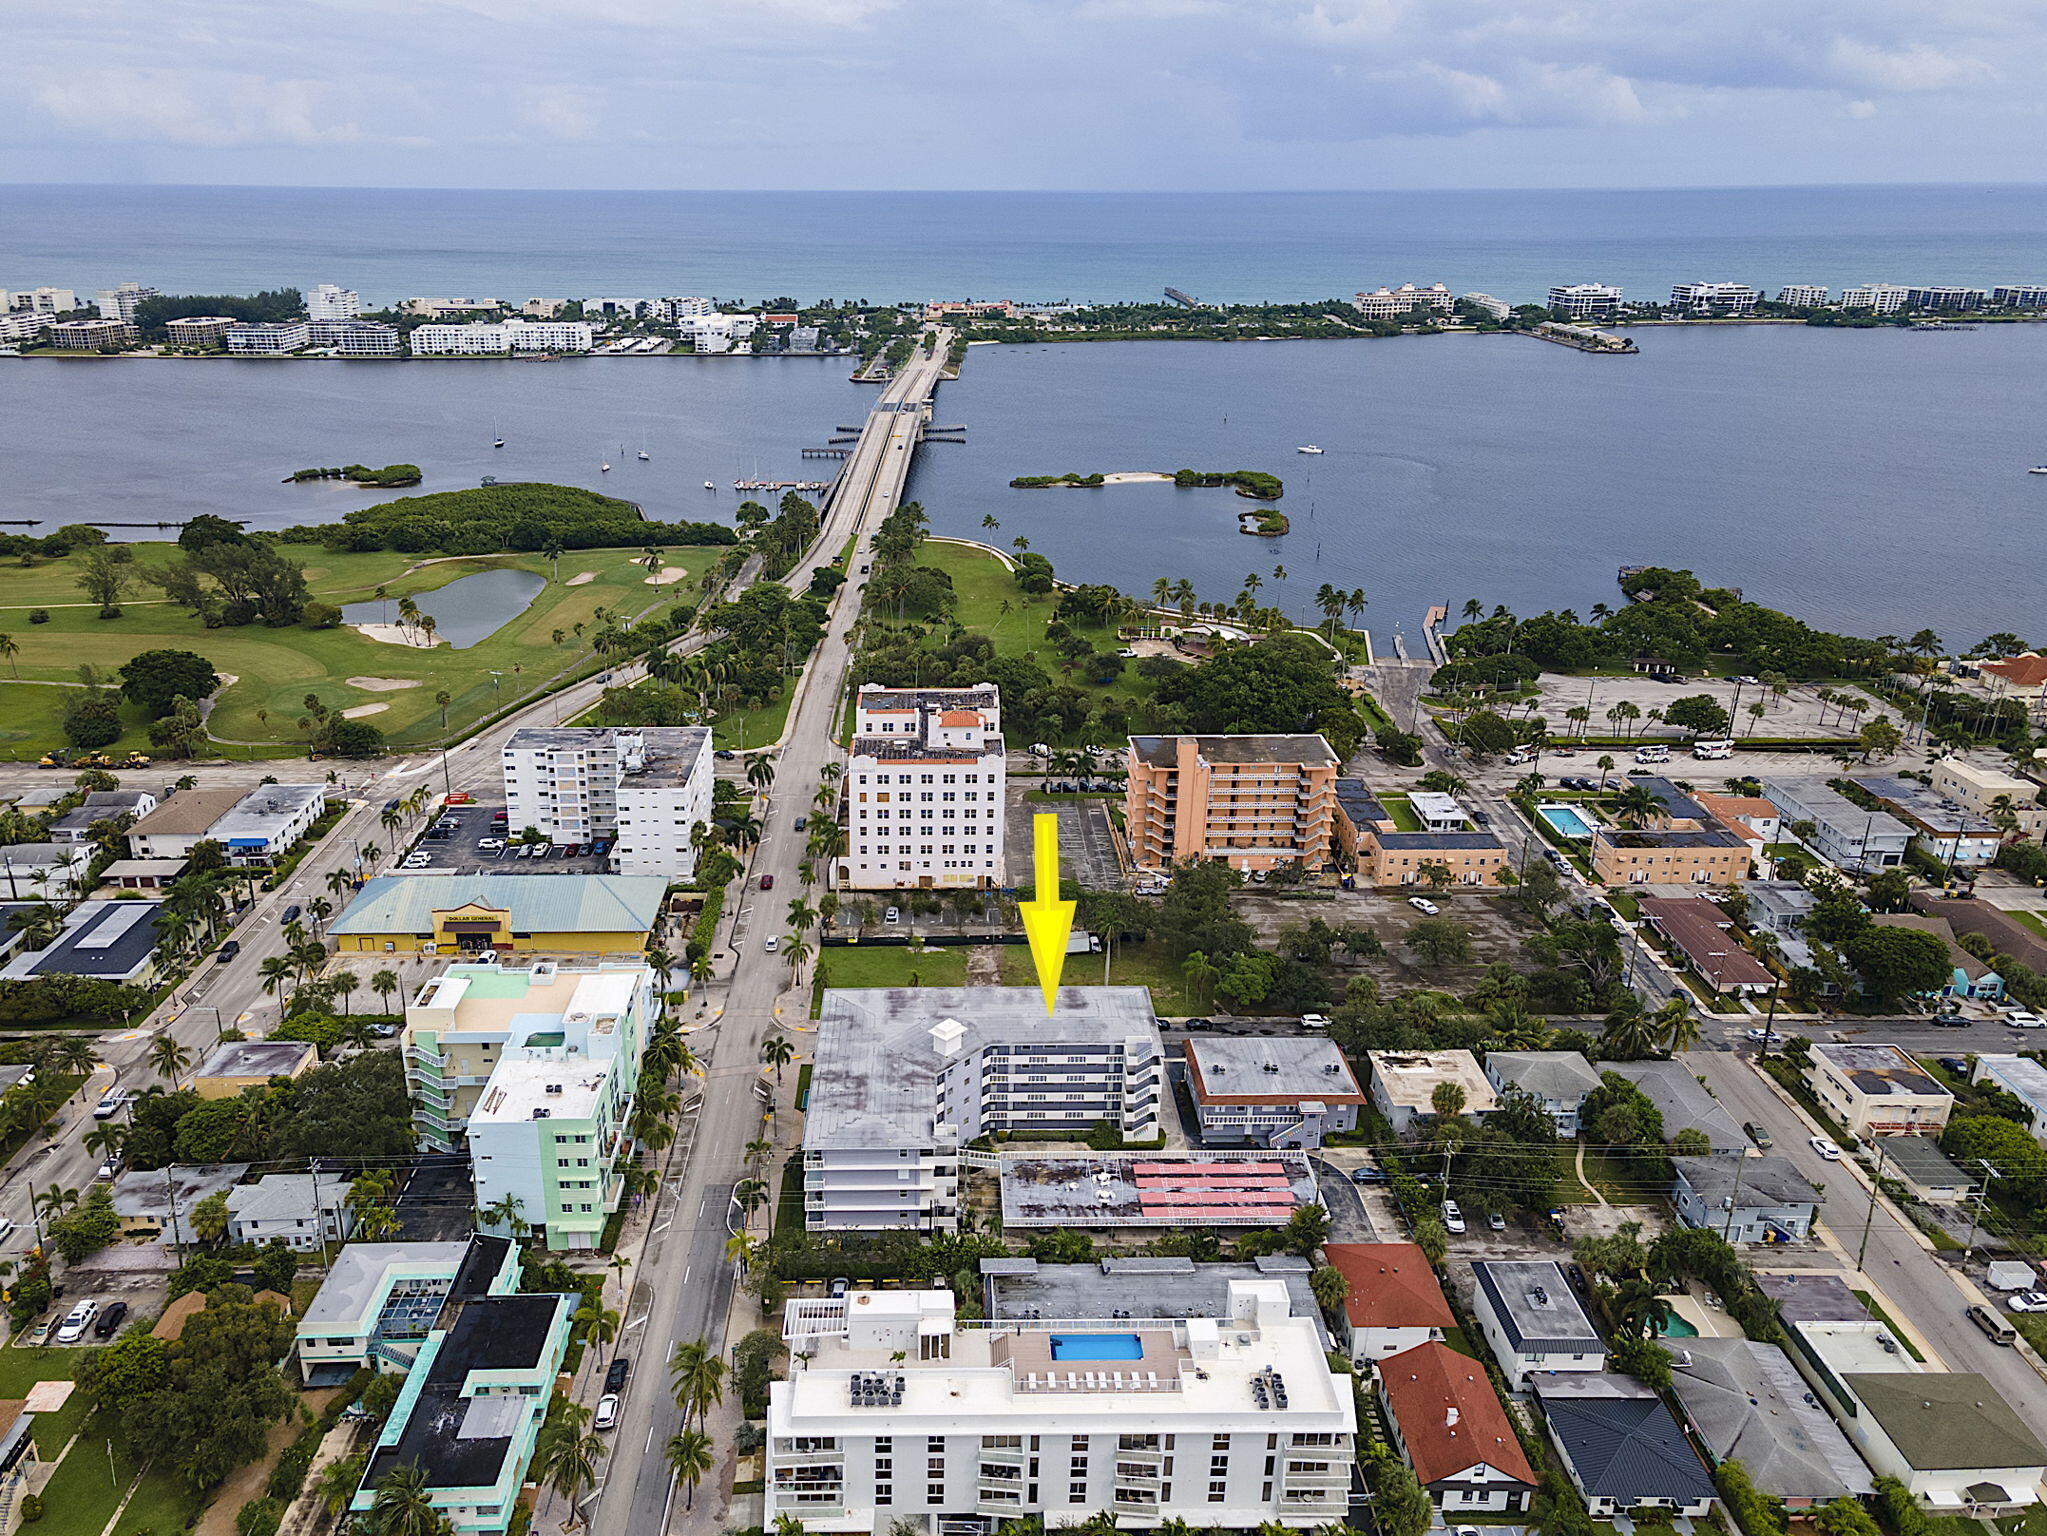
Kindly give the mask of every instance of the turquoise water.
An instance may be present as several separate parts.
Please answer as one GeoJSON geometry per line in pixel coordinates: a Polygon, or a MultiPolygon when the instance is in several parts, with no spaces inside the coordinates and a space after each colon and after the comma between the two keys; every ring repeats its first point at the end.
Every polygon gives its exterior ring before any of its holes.
{"type": "Polygon", "coordinates": [[[1538,814],[1561,835],[1575,839],[1585,839],[1591,836],[1594,827],[1579,812],[1569,806],[1543,806],[1538,809],[1538,814]]]}
{"type": "Polygon", "coordinates": [[[1661,1336],[1668,1338],[1690,1338],[1699,1336],[1699,1330],[1680,1316],[1673,1313],[1660,1330],[1661,1336]]]}
{"type": "Polygon", "coordinates": [[[1081,1361],[1137,1360],[1143,1357],[1140,1338],[1135,1333],[1108,1333],[1104,1334],[1052,1334],[1051,1351],[1054,1360],[1081,1361]]]}

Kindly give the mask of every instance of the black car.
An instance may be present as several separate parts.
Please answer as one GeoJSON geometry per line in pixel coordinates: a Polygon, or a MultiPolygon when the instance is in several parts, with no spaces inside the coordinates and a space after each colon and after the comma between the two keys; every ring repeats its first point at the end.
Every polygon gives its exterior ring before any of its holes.
{"type": "Polygon", "coordinates": [[[1969,1074],[1968,1064],[1965,1058],[1954,1056],[1945,1056],[1938,1058],[1938,1063],[1943,1069],[1956,1076],[1966,1078],[1969,1074]]]}
{"type": "Polygon", "coordinates": [[[614,1358],[608,1367],[605,1379],[605,1392],[616,1393],[623,1390],[630,1370],[631,1362],[629,1357],[620,1356],[614,1358]]]}
{"type": "Polygon", "coordinates": [[[224,942],[217,951],[216,962],[224,964],[230,962],[239,954],[241,947],[238,940],[231,939],[224,942]]]}
{"type": "Polygon", "coordinates": [[[1959,1011],[1948,1010],[1934,1014],[1930,1021],[1933,1025],[1943,1027],[1968,1027],[1972,1021],[1959,1011]]]}
{"type": "Polygon", "coordinates": [[[302,907],[298,904],[294,903],[287,906],[280,915],[280,924],[288,924],[298,920],[302,913],[302,907]]]}
{"type": "Polygon", "coordinates": [[[129,1310],[127,1302],[117,1300],[109,1304],[99,1315],[94,1327],[95,1336],[103,1339],[112,1337],[120,1328],[129,1310]]]}

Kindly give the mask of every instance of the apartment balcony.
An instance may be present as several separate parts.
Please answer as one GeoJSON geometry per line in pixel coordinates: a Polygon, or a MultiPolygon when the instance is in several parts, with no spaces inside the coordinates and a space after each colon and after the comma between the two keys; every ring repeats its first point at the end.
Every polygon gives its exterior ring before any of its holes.
{"type": "Polygon", "coordinates": [[[845,1459],[845,1450],[839,1449],[802,1452],[777,1452],[772,1455],[773,1464],[778,1468],[833,1466],[843,1467],[845,1459]]]}
{"type": "Polygon", "coordinates": [[[1351,1469],[1348,1465],[1334,1466],[1329,1471],[1312,1473],[1288,1471],[1283,1476],[1282,1495],[1333,1489],[1341,1490],[1348,1489],[1351,1483],[1351,1469]]]}
{"type": "Polygon", "coordinates": [[[806,1499],[800,1500],[781,1490],[776,1490],[769,1503],[769,1511],[775,1515],[788,1515],[799,1521],[809,1519],[822,1520],[843,1518],[847,1513],[842,1497],[829,1502],[818,1502],[806,1499]]]}
{"type": "Polygon", "coordinates": [[[1143,1491],[1119,1487],[1112,1491],[1111,1508],[1115,1514],[1155,1519],[1160,1515],[1162,1500],[1156,1491],[1143,1491]]]}
{"type": "Polygon", "coordinates": [[[1012,1491],[991,1493],[984,1490],[977,1495],[976,1513],[1000,1518],[1015,1517],[1023,1511],[1022,1491],[1020,1487],[1012,1491]]]}
{"type": "Polygon", "coordinates": [[[1344,1489],[1319,1490],[1313,1493],[1300,1493],[1282,1492],[1274,1505],[1276,1512],[1282,1515],[1307,1516],[1322,1516],[1333,1520],[1343,1514],[1348,1507],[1347,1485],[1344,1489]]]}
{"type": "Polygon", "coordinates": [[[984,1479],[988,1477],[987,1469],[991,1467],[1020,1468],[1026,1465],[1030,1454],[1026,1448],[995,1448],[982,1446],[979,1453],[984,1479]]]}

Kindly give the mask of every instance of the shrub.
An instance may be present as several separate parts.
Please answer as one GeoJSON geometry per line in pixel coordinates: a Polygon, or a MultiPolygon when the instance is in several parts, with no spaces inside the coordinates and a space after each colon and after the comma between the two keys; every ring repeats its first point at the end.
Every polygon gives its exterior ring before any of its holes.
{"type": "Polygon", "coordinates": [[[263,1497],[246,1502],[237,1513],[235,1524],[237,1536],[273,1536],[280,1524],[285,1507],[277,1498],[263,1497]]]}
{"type": "Polygon", "coordinates": [[[41,1496],[33,1493],[23,1494],[20,1504],[21,1521],[25,1524],[32,1523],[40,1520],[44,1513],[44,1504],[41,1496]]]}
{"type": "Polygon", "coordinates": [[[31,624],[47,624],[50,620],[50,614],[48,608],[34,608],[29,611],[28,619],[31,624]]]}

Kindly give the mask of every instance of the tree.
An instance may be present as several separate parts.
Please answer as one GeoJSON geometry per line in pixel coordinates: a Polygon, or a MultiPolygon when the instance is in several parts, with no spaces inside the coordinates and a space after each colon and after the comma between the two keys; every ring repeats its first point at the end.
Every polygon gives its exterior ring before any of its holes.
{"type": "Polygon", "coordinates": [[[602,1437],[588,1430],[580,1418],[562,1414],[545,1426],[537,1440],[530,1476],[568,1502],[570,1514],[563,1527],[567,1531],[581,1522],[580,1500],[598,1481],[598,1465],[609,1452],[602,1437]]]}
{"type": "Polygon", "coordinates": [[[170,713],[179,697],[197,701],[211,695],[220,684],[220,678],[206,658],[185,650],[159,649],[138,653],[119,668],[122,695],[156,719],[170,713]]]}
{"type": "Polygon", "coordinates": [[[1429,1496],[1408,1464],[1382,1448],[1366,1462],[1366,1475],[1373,1492],[1372,1509],[1381,1536],[1424,1536],[1436,1514],[1429,1496]]]}
{"type": "Polygon", "coordinates": [[[67,742],[86,751],[108,746],[120,738],[123,728],[117,695],[108,690],[94,689],[67,690],[61,723],[67,742]]]}
{"type": "Polygon", "coordinates": [[[401,981],[396,971],[388,967],[377,970],[370,978],[370,987],[383,1001],[385,1013],[391,1012],[391,998],[401,988],[401,981]]]}
{"type": "Polygon", "coordinates": [[[1431,1264],[1440,1264],[1448,1250],[1448,1233],[1440,1218],[1432,1212],[1423,1216],[1413,1225],[1413,1238],[1431,1264]]]}
{"type": "Polygon", "coordinates": [[[120,601],[133,585],[132,573],[133,551],[129,546],[116,544],[99,544],[86,549],[80,556],[80,573],[77,578],[77,585],[84,595],[100,605],[99,617],[103,619],[119,618],[120,601]]]}
{"type": "Polygon", "coordinates": [[[1333,1265],[1323,1264],[1312,1272],[1310,1280],[1311,1292],[1325,1312],[1333,1315],[1343,1306],[1349,1295],[1349,1282],[1342,1272],[1333,1265]]]}
{"type": "Polygon", "coordinates": [[[686,1429],[667,1440],[664,1455],[673,1475],[684,1484],[686,1491],[686,1509],[693,1509],[694,1490],[715,1465],[713,1443],[708,1435],[699,1430],[686,1429]]]}
{"type": "Polygon", "coordinates": [[[1679,1130],[1671,1140],[1671,1150],[1675,1156],[1699,1157],[1710,1156],[1712,1152],[1711,1141],[1705,1132],[1695,1127],[1686,1127],[1679,1130]]]}
{"type": "Polygon", "coordinates": [[[1844,1497],[1830,1502],[1819,1511],[1814,1523],[1822,1536],[1883,1536],[1879,1526],[1859,1502],[1852,1498],[1844,1497]]]}
{"type": "Polygon", "coordinates": [[[795,1049],[784,1035],[775,1034],[769,1036],[763,1043],[761,1054],[763,1061],[772,1068],[778,1085],[781,1079],[782,1069],[795,1057],[795,1049]]]}
{"type": "Polygon", "coordinates": [[[150,1445],[165,1466],[174,1468],[193,1493],[213,1487],[232,1470],[264,1453],[268,1423],[289,1415],[296,1401],[275,1367],[294,1341],[293,1326],[272,1303],[257,1304],[248,1288],[226,1284],[212,1293],[205,1308],[188,1319],[180,1339],[170,1346],[162,1388],[127,1405],[122,1426],[135,1441],[150,1445]]]}
{"type": "Polygon", "coordinates": [[[1725,734],[1731,724],[1731,718],[1727,710],[1706,693],[1675,698],[1665,709],[1664,716],[1667,723],[1689,730],[1696,736],[1725,734]]]}
{"type": "Polygon", "coordinates": [[[1857,735],[1862,758],[1866,761],[1873,757],[1882,758],[1894,755],[1903,745],[1903,735],[1897,726],[1888,719],[1879,717],[1862,725],[1857,735]]]}
{"type": "Polygon", "coordinates": [[[373,1493],[371,1507],[363,1524],[367,1536],[448,1536],[453,1524],[433,1504],[428,1474],[417,1462],[395,1466],[379,1480],[373,1493]]]}
{"type": "Polygon", "coordinates": [[[1469,929],[1449,918],[1433,917],[1420,920],[1408,928],[1404,939],[1425,967],[1436,969],[1469,962],[1472,951],[1469,929]]]}
{"type": "Polygon", "coordinates": [[[1934,993],[1952,982],[1952,964],[1945,945],[1935,935],[1910,929],[1871,925],[1850,939],[1844,948],[1847,959],[1856,969],[1866,990],[1882,1003],[1890,1003],[1903,996],[1934,993]]]}
{"type": "Polygon", "coordinates": [[[166,1033],[158,1037],[150,1046],[147,1056],[152,1068],[159,1076],[169,1080],[174,1091],[179,1077],[192,1063],[192,1053],[166,1033]]]}
{"type": "Polygon", "coordinates": [[[694,1414],[701,1425],[707,1418],[709,1409],[723,1401],[724,1359],[702,1338],[677,1347],[671,1365],[671,1380],[677,1405],[686,1421],[694,1414]]]}
{"type": "Polygon", "coordinates": [[[226,1235],[230,1220],[226,1190],[219,1190],[195,1203],[188,1214],[187,1223],[195,1239],[211,1247],[226,1235]]]}
{"type": "Polygon", "coordinates": [[[1303,1257],[1309,1256],[1326,1241],[1330,1228],[1330,1220],[1327,1210],[1319,1204],[1308,1204],[1296,1208],[1283,1228],[1285,1245],[1291,1251],[1303,1257]]]}
{"type": "Polygon", "coordinates": [[[1466,1101],[1466,1093],[1461,1085],[1449,1082],[1440,1082],[1432,1089],[1431,1102],[1432,1110],[1439,1119],[1453,1119],[1462,1114],[1466,1101]]]}

